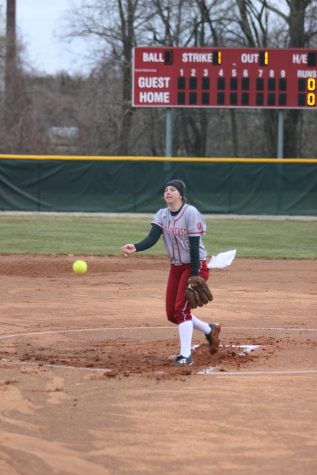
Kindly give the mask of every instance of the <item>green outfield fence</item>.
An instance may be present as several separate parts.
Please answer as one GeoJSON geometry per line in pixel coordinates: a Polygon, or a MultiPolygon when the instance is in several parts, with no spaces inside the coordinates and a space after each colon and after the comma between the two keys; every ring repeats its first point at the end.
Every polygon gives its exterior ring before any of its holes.
{"type": "Polygon", "coordinates": [[[169,178],[180,178],[186,181],[188,202],[197,206],[204,213],[220,214],[299,215],[317,215],[317,159],[256,159],[156,157],[102,156],[7,155],[0,155],[0,210],[9,211],[125,212],[152,213],[164,205],[162,198],[163,185],[169,178]]]}

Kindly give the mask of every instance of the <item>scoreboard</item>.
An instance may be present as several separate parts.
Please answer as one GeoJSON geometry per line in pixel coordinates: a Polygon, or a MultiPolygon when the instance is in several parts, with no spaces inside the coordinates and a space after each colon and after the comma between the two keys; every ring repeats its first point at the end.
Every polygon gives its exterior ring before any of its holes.
{"type": "Polygon", "coordinates": [[[134,107],[177,107],[242,108],[297,109],[317,109],[317,49],[267,49],[245,48],[193,48],[135,47],[133,59],[133,97],[132,102],[134,107]]]}

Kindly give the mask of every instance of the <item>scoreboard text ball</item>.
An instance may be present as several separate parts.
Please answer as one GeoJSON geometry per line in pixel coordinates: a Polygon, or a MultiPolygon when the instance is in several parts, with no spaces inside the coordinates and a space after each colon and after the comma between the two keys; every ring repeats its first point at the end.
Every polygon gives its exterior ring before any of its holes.
{"type": "Polygon", "coordinates": [[[134,50],[133,69],[133,107],[192,107],[239,108],[308,109],[317,107],[317,50],[297,49],[256,49],[224,48],[220,49],[208,48],[173,48],[137,47],[134,50]]]}

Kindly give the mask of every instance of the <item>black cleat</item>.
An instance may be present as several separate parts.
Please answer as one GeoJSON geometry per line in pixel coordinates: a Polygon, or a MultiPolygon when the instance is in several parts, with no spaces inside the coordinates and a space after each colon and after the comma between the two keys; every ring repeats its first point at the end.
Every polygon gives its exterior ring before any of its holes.
{"type": "Polygon", "coordinates": [[[191,354],[189,357],[185,357],[181,355],[178,355],[175,360],[175,364],[180,366],[191,365],[192,365],[193,360],[191,354]]]}

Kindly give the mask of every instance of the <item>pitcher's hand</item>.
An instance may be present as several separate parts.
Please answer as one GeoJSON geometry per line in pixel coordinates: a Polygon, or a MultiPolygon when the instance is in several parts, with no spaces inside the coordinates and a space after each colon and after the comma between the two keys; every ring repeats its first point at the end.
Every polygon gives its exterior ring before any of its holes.
{"type": "Polygon", "coordinates": [[[123,252],[125,256],[135,253],[136,251],[135,245],[131,243],[127,244],[125,244],[125,245],[121,247],[121,251],[123,252]]]}

